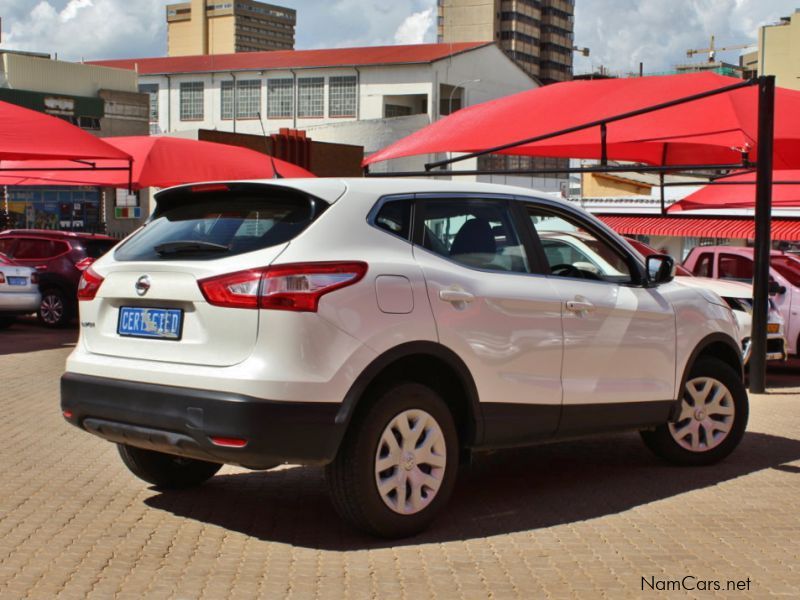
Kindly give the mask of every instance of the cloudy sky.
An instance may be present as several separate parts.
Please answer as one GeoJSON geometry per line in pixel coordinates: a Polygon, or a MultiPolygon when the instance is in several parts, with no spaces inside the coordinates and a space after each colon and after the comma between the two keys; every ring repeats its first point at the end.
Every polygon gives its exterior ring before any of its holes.
{"type": "MultiPolygon", "coordinates": [[[[798,0],[576,0],[576,44],[591,48],[591,57],[576,56],[576,73],[587,72],[602,65],[614,72],[636,71],[642,61],[646,72],[656,72],[685,61],[685,49],[707,47],[710,35],[715,34],[718,47],[754,42],[758,26],[773,22],[793,12],[798,0]]],[[[156,56],[166,54],[165,0],[0,0],[3,48],[48,52],[68,60],[156,56]]],[[[272,0],[278,4],[298,9],[297,48],[338,47],[435,41],[436,0],[272,0]]],[[[720,57],[735,63],[739,51],[724,54],[720,57]]]]}

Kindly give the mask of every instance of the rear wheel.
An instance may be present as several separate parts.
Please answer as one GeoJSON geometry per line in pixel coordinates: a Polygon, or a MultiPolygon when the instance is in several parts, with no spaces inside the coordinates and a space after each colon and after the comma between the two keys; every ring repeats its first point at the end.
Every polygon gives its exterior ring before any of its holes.
{"type": "Polygon", "coordinates": [[[39,320],[46,326],[55,328],[67,325],[71,319],[71,306],[67,301],[65,294],[59,289],[52,288],[43,292],[38,313],[39,320]]]}
{"type": "Polygon", "coordinates": [[[325,470],[333,502],[340,515],[356,528],[384,537],[402,537],[412,535],[425,529],[448,500],[456,480],[458,461],[458,439],[454,421],[449,409],[436,392],[421,384],[407,382],[395,384],[385,390],[365,412],[354,419],[336,458],[325,470]]]}
{"type": "Polygon", "coordinates": [[[118,444],[118,451],[124,463],[133,474],[145,481],[163,489],[175,489],[186,488],[200,485],[218,472],[222,465],[194,459],[180,457],[164,453],[139,448],[123,444],[118,444]]]}
{"type": "Polygon", "coordinates": [[[655,454],[672,462],[685,465],[704,465],[714,463],[726,457],[736,448],[744,434],[748,418],[749,408],[747,393],[741,378],[726,364],[714,358],[701,358],[693,367],[684,386],[680,412],[675,421],[641,433],[644,442],[655,454]]]}

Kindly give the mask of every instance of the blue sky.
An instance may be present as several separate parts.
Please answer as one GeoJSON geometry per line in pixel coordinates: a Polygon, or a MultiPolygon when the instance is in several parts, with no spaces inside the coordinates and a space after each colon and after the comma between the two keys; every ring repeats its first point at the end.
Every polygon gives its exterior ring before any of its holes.
{"type": "MultiPolygon", "coordinates": [[[[665,70],[677,63],[686,62],[686,49],[707,47],[710,35],[715,34],[718,46],[741,44],[756,41],[757,27],[793,13],[797,0],[576,0],[576,44],[591,48],[590,58],[576,56],[576,72],[586,72],[602,65],[614,72],[636,71],[641,60],[647,72],[665,70]]],[[[0,0],[0,16],[2,20],[2,41],[0,47],[47,52],[69,60],[156,56],[166,54],[165,0],[0,0]]],[[[432,0],[276,0],[272,2],[298,10],[297,49],[426,42],[435,41],[436,1],[432,0]]],[[[721,55],[725,59],[736,63],[738,51],[721,55]]]]}

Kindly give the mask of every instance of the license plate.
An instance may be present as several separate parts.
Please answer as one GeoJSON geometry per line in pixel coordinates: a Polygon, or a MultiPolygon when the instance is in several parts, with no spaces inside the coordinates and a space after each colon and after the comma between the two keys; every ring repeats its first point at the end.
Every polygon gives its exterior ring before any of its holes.
{"type": "Polygon", "coordinates": [[[22,286],[27,285],[28,281],[27,277],[18,277],[10,276],[6,278],[9,285],[17,285],[22,286]]]}
{"type": "Polygon", "coordinates": [[[183,311],[178,309],[143,308],[138,307],[120,307],[117,333],[122,336],[175,340],[180,340],[182,332],[182,323],[183,311]]]}

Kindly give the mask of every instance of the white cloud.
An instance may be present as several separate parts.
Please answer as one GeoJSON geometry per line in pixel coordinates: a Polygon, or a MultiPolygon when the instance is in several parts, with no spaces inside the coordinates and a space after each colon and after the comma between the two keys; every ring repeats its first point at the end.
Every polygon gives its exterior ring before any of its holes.
{"type": "Polygon", "coordinates": [[[70,0],[65,8],[59,13],[59,18],[62,23],[69,21],[77,17],[81,8],[89,7],[93,5],[92,0],[70,0]]]}
{"type": "MultiPolygon", "coordinates": [[[[637,72],[641,61],[645,72],[655,72],[668,70],[681,63],[703,61],[708,55],[696,55],[691,59],[687,58],[686,50],[708,47],[711,35],[715,35],[715,46],[722,47],[756,42],[758,27],[775,21],[794,12],[796,0],[674,0],[665,3],[659,0],[578,0],[575,9],[575,42],[578,46],[591,48],[591,56],[587,58],[575,54],[575,72],[582,73],[597,70],[601,65],[616,73],[637,72]]],[[[718,54],[717,58],[736,64],[742,49],[718,54]]]]}
{"type": "Polygon", "coordinates": [[[166,31],[163,0],[138,0],[134,2],[122,0],[42,0],[38,3],[14,0],[10,2],[0,0],[0,13],[3,17],[2,47],[11,49],[46,52],[68,60],[164,55],[166,47],[166,31]]]}
{"type": "Polygon", "coordinates": [[[433,17],[434,11],[430,8],[423,11],[411,14],[400,25],[394,35],[394,41],[398,44],[418,44],[425,41],[428,33],[434,26],[434,21],[433,17]]]}

